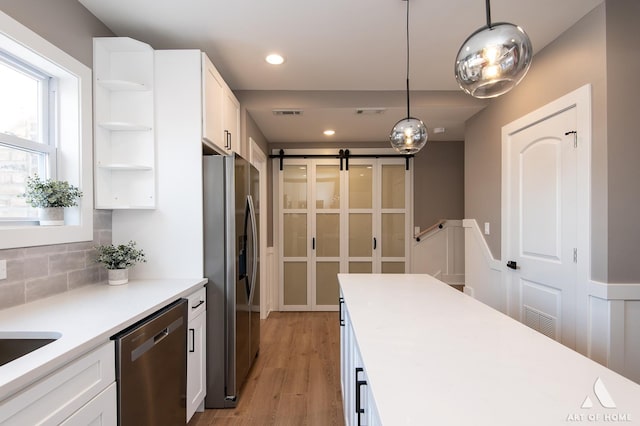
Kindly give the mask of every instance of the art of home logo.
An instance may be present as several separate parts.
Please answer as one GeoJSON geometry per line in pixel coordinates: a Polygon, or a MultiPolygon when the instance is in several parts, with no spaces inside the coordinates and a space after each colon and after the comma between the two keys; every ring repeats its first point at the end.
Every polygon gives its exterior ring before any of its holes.
{"type": "Polygon", "coordinates": [[[628,423],[632,422],[630,413],[621,413],[618,411],[612,411],[617,408],[615,403],[601,378],[597,378],[593,387],[593,393],[596,403],[591,395],[587,394],[581,406],[582,410],[578,413],[569,414],[566,419],[567,422],[587,422],[610,423],[628,423]],[[596,411],[600,407],[606,410],[596,411]]]}

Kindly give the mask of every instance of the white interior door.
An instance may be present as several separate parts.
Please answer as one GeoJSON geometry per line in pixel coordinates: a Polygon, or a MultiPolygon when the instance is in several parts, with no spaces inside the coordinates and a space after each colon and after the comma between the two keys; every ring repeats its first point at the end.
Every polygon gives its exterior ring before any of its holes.
{"type": "Polygon", "coordinates": [[[511,135],[508,142],[507,189],[508,198],[507,213],[508,246],[504,256],[505,261],[513,263],[507,268],[511,313],[527,325],[575,349],[577,264],[577,150],[575,146],[576,108],[572,107],[525,127],[511,135]]]}

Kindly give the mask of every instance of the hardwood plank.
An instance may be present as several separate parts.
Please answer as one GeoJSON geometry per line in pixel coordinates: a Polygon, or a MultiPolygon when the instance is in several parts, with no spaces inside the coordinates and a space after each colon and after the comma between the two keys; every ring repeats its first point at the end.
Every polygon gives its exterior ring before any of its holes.
{"type": "Polygon", "coordinates": [[[239,426],[270,425],[300,425],[339,426],[344,425],[340,385],[339,337],[338,312],[273,312],[268,319],[261,322],[261,344],[260,353],[240,393],[238,406],[234,409],[206,410],[202,413],[196,413],[188,426],[235,425],[239,426]]]}

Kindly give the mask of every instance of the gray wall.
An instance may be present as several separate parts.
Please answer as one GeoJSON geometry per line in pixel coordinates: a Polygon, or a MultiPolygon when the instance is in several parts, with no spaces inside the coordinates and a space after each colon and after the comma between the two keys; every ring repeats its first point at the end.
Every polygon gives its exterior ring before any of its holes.
{"type": "Polygon", "coordinates": [[[420,226],[421,229],[425,229],[441,219],[464,219],[464,142],[429,142],[416,156],[414,160],[414,226],[420,226]]]}
{"type": "MultiPolygon", "coordinates": [[[[607,282],[608,212],[607,111],[607,90],[605,4],[592,11],[534,57],[531,69],[521,84],[509,93],[492,101],[488,107],[468,120],[465,135],[465,217],[476,219],[481,226],[485,222],[491,223],[491,235],[485,237],[495,258],[501,258],[501,127],[526,114],[588,83],[592,85],[592,270],[593,278],[607,282]]],[[[629,3],[634,0],[614,0],[629,3]]],[[[636,157],[624,162],[636,162],[636,157]]]]}
{"type": "Polygon", "coordinates": [[[113,36],[112,32],[100,21],[76,0],[0,0],[0,10],[10,16],[89,67],[92,67],[92,36],[113,36]]]}
{"type": "Polygon", "coordinates": [[[640,262],[638,262],[638,244],[640,244],[640,227],[637,222],[640,217],[640,168],[638,164],[640,157],[640,138],[638,134],[638,122],[640,118],[640,87],[638,80],[640,73],[640,4],[639,0],[609,0],[606,5],[607,91],[607,147],[606,151],[608,164],[608,274],[609,282],[640,282],[640,262]]]}
{"type": "MultiPolygon", "coordinates": [[[[94,254],[93,245],[111,243],[111,211],[94,211],[94,240],[90,242],[0,250],[0,259],[7,259],[8,278],[0,282],[0,309],[38,299],[85,285],[106,280],[106,273],[93,262],[94,254]]],[[[109,29],[98,20],[75,0],[0,0],[0,9],[4,12],[86,65],[92,67],[92,37],[97,36],[113,36],[109,29]]]]}

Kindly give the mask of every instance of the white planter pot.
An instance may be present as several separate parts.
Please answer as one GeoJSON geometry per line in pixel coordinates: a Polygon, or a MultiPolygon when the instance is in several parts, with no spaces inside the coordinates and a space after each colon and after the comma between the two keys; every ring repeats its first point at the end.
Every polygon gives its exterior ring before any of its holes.
{"type": "Polygon", "coordinates": [[[128,283],[128,273],[129,269],[108,269],[108,285],[120,285],[128,283]]]}
{"type": "Polygon", "coordinates": [[[59,226],[64,225],[64,207],[48,207],[46,208],[39,208],[38,214],[39,218],[39,222],[41,226],[59,226]]]}

